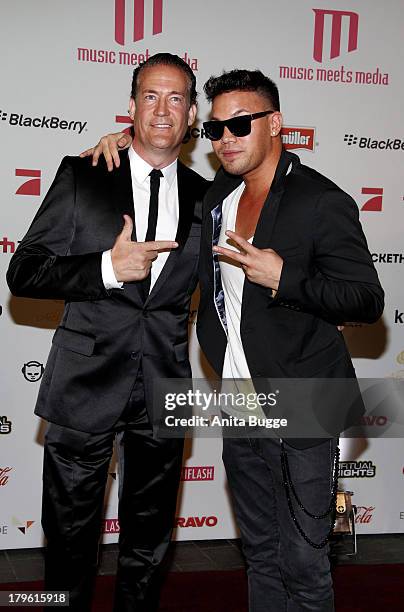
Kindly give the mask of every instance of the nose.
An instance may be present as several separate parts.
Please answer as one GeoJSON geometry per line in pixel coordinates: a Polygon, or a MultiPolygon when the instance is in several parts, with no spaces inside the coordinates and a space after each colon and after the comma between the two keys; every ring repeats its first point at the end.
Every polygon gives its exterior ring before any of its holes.
{"type": "Polygon", "coordinates": [[[227,125],[226,127],[225,125],[223,134],[220,140],[221,140],[222,143],[233,142],[237,139],[236,138],[228,128],[227,125]]]}
{"type": "Polygon", "coordinates": [[[167,101],[164,97],[160,97],[155,108],[155,114],[159,116],[164,116],[168,114],[168,106],[167,101]]]}

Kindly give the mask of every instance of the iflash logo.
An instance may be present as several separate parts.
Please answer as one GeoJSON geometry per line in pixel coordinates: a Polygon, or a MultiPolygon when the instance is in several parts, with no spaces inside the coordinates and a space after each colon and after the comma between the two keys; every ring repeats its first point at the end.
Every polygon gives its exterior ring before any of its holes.
{"type": "Polygon", "coordinates": [[[65,131],[78,132],[80,135],[87,126],[87,122],[62,120],[60,117],[54,116],[49,117],[44,115],[40,117],[33,117],[25,115],[21,113],[10,113],[0,110],[0,119],[3,121],[7,121],[10,126],[28,127],[52,129],[59,129],[65,131]]]}
{"type": "Polygon", "coordinates": [[[386,150],[393,151],[404,150],[404,139],[394,138],[396,139],[391,138],[380,140],[374,139],[371,137],[360,137],[353,134],[344,134],[344,141],[348,146],[352,146],[357,145],[361,149],[386,150]]]}
{"type": "Polygon", "coordinates": [[[313,59],[321,63],[323,60],[324,36],[325,16],[330,16],[331,20],[331,29],[330,52],[329,59],[335,59],[341,55],[341,40],[342,28],[343,22],[348,28],[348,47],[347,51],[351,52],[356,50],[358,46],[358,37],[359,15],[356,13],[348,11],[341,11],[329,9],[316,9],[312,9],[315,15],[313,49],[313,59]],[[343,17],[347,18],[343,21],[343,17]]]}
{"type": "Polygon", "coordinates": [[[300,149],[308,150],[313,152],[315,147],[315,127],[304,127],[284,126],[281,131],[281,137],[284,148],[289,150],[300,149]]]}
{"type": "Polygon", "coordinates": [[[364,203],[361,208],[361,211],[372,212],[382,212],[383,192],[383,188],[377,188],[363,187],[361,193],[364,195],[371,195],[373,196],[364,203]]]}
{"type": "Polygon", "coordinates": [[[105,519],[104,522],[103,534],[112,534],[119,533],[120,531],[120,527],[118,519],[105,519]]]}
{"type": "Polygon", "coordinates": [[[35,382],[41,379],[44,371],[44,367],[43,364],[37,361],[30,361],[25,364],[21,370],[23,374],[25,379],[29,382],[35,382]]]}
{"type": "Polygon", "coordinates": [[[372,461],[345,461],[339,463],[339,478],[364,478],[375,477],[376,473],[376,467],[372,461]]]}
{"type": "Polygon", "coordinates": [[[181,477],[182,481],[214,481],[214,466],[187,466],[182,468],[181,477]]]}
{"type": "MultiPolygon", "coordinates": [[[[145,5],[144,0],[133,0],[133,43],[144,39],[145,21],[145,5]]],[[[127,0],[115,0],[115,41],[121,45],[125,45],[126,13],[127,0]]],[[[163,0],[153,0],[152,13],[152,34],[154,35],[162,33],[163,4],[163,0]]]]}
{"type": "Polygon", "coordinates": [[[206,526],[207,527],[213,527],[217,525],[218,521],[217,516],[207,516],[209,517],[204,516],[200,517],[196,516],[192,516],[188,517],[176,517],[174,527],[177,528],[181,528],[196,527],[198,528],[206,526]]]}
{"type": "Polygon", "coordinates": [[[15,177],[34,177],[22,183],[15,193],[18,195],[40,196],[41,178],[41,170],[25,169],[15,169],[15,177]]]}
{"type": "Polygon", "coordinates": [[[12,430],[12,425],[11,421],[8,420],[7,416],[3,415],[5,416],[0,416],[0,434],[10,434],[12,430]]]}

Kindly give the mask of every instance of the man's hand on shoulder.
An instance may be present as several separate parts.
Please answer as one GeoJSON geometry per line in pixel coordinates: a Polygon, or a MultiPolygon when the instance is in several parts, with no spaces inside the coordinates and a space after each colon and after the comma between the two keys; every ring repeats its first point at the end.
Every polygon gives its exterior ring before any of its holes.
{"type": "Polygon", "coordinates": [[[97,166],[100,155],[103,154],[109,171],[113,171],[114,165],[119,168],[120,164],[119,151],[130,147],[133,140],[131,136],[122,132],[105,135],[103,136],[95,147],[87,149],[80,154],[81,158],[92,156],[92,165],[97,166]]]}
{"type": "Polygon", "coordinates": [[[124,215],[124,226],[121,232],[117,237],[111,252],[112,263],[115,276],[118,282],[130,282],[144,280],[150,272],[152,263],[157,257],[160,252],[167,251],[178,247],[178,243],[171,241],[161,241],[133,242],[131,238],[133,227],[132,219],[128,215],[124,215]]]}

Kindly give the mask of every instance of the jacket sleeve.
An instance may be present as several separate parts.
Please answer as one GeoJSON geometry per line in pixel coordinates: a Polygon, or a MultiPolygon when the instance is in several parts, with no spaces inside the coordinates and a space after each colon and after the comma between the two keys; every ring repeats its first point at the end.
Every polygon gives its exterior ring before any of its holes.
{"type": "Polygon", "coordinates": [[[285,260],[275,301],[280,305],[287,305],[298,310],[304,310],[337,324],[349,321],[373,323],[382,315],[384,304],[384,293],[378,278],[359,219],[358,208],[353,200],[341,190],[329,189],[319,197],[315,211],[314,224],[313,256],[309,267],[304,267],[300,261],[285,260]]]}
{"type": "Polygon", "coordinates": [[[106,298],[108,294],[103,285],[101,271],[101,252],[78,255],[71,255],[70,250],[75,232],[76,208],[76,181],[74,167],[74,158],[65,157],[62,161],[52,184],[28,231],[11,259],[7,274],[7,282],[12,293],[19,297],[51,299],[62,299],[68,301],[80,301],[106,298]]]}

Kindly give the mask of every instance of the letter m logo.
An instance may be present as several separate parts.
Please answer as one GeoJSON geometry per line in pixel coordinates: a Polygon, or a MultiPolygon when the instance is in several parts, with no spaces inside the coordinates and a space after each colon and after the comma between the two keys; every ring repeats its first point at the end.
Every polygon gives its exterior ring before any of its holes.
{"type": "Polygon", "coordinates": [[[323,61],[325,15],[331,16],[331,31],[330,54],[330,60],[340,56],[341,52],[341,41],[342,27],[343,23],[342,18],[347,17],[349,22],[343,21],[348,24],[348,52],[356,50],[358,41],[358,32],[359,14],[348,11],[340,11],[328,9],[313,9],[315,15],[314,34],[313,57],[318,63],[323,61]]]}
{"type": "MultiPolygon", "coordinates": [[[[125,45],[126,13],[126,5],[128,0],[115,0],[115,41],[121,45],[125,45]]],[[[144,38],[145,16],[145,4],[144,0],[133,0],[133,42],[136,42],[144,38]]],[[[162,32],[162,24],[163,0],[153,0],[152,5],[152,30],[153,36],[162,32]]]]}

